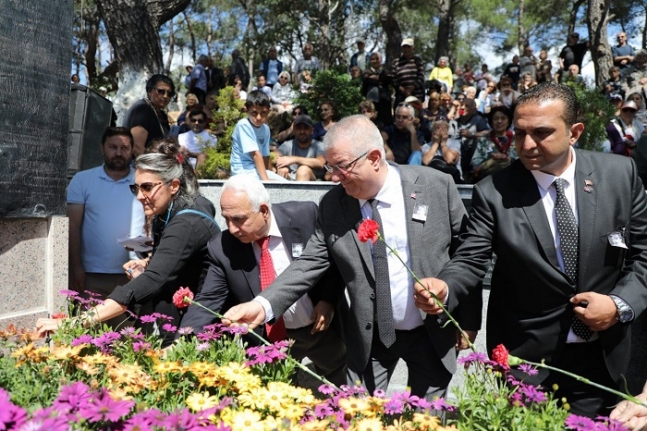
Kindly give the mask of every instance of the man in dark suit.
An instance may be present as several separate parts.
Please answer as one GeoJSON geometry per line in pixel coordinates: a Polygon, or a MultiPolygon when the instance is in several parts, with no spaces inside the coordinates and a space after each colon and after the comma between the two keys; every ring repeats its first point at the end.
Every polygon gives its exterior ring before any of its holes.
{"type": "MultiPolygon", "coordinates": [[[[576,96],[568,87],[553,83],[541,83],[519,97],[514,117],[515,139],[519,160],[504,170],[478,183],[473,190],[473,209],[463,242],[456,254],[435,279],[423,280],[443,301],[449,289],[448,301],[450,312],[485,274],[492,252],[498,256],[492,278],[487,323],[488,349],[502,343],[519,358],[550,364],[584,376],[601,384],[617,387],[628,365],[630,346],[629,323],[647,307],[647,200],[635,164],[628,158],[572,149],[585,126],[578,121],[579,106],[576,96]]],[[[573,413],[590,416],[608,413],[615,400],[614,396],[565,376],[543,370],[530,382],[543,384],[548,388],[557,383],[559,397],[566,397],[573,413]]],[[[440,313],[424,290],[416,289],[417,306],[432,314],[440,313]]]]}
{"type": "MultiPolygon", "coordinates": [[[[196,295],[195,300],[212,311],[220,312],[240,303],[251,300],[262,291],[262,242],[268,240],[267,247],[275,274],[283,272],[293,260],[300,256],[315,228],[317,205],[312,202],[288,202],[270,205],[269,195],[261,182],[253,176],[239,175],[231,178],[224,184],[220,202],[222,215],[226,221],[228,229],[214,237],[208,244],[210,266],[201,292],[196,295]]],[[[345,344],[339,335],[339,328],[330,329],[337,301],[341,296],[343,284],[335,268],[331,268],[318,284],[309,294],[295,300],[284,312],[281,325],[285,325],[288,339],[296,340],[290,352],[295,359],[300,360],[307,356],[314,363],[317,370],[332,382],[338,385],[347,383],[345,344]]],[[[190,305],[181,324],[194,328],[195,332],[201,332],[204,326],[214,323],[216,317],[200,306],[190,305]]],[[[261,335],[275,342],[275,337],[268,334],[272,329],[261,326],[256,330],[261,335]]],[[[256,338],[248,337],[247,342],[257,344],[256,338]]]]}
{"type": "MultiPolygon", "coordinates": [[[[226,319],[255,326],[282,314],[294,300],[308,291],[331,266],[336,266],[347,288],[349,312],[343,317],[349,370],[355,379],[360,379],[369,391],[385,389],[399,359],[403,359],[408,365],[408,383],[412,394],[429,398],[444,394],[456,366],[457,339],[453,327],[443,327],[436,317],[423,315],[415,306],[413,299],[413,279],[394,253],[386,253],[383,242],[360,242],[356,229],[364,217],[377,219],[382,228],[385,240],[412,269],[418,275],[424,277],[435,275],[448,260],[457,243],[466,217],[463,205],[451,177],[429,168],[387,164],[380,132],[367,117],[358,115],[344,118],[330,129],[324,139],[327,163],[326,168],[332,175],[332,181],[341,182],[321,199],[316,230],[299,260],[277,278],[274,284],[251,302],[234,307],[225,314],[226,319]]],[[[467,329],[478,329],[481,314],[480,291],[473,306],[457,314],[467,329]]]]}

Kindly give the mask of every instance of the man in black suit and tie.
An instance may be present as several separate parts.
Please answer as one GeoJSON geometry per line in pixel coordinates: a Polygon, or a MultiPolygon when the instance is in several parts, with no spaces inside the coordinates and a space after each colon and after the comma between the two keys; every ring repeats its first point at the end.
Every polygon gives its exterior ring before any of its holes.
{"type": "MultiPolygon", "coordinates": [[[[264,289],[274,277],[288,268],[292,261],[300,256],[315,228],[317,208],[314,202],[288,202],[271,205],[267,191],[259,179],[249,175],[239,175],[231,178],[224,184],[220,201],[221,213],[229,229],[217,235],[208,244],[210,265],[202,290],[195,296],[195,300],[212,311],[220,312],[243,302],[250,301],[264,289]]],[[[295,359],[300,360],[307,356],[314,363],[317,370],[332,382],[338,385],[347,383],[346,362],[346,347],[338,332],[339,328],[330,329],[337,301],[343,290],[343,284],[335,268],[331,268],[314,289],[308,294],[296,299],[283,313],[283,318],[274,325],[262,326],[256,329],[259,334],[274,342],[286,337],[295,340],[290,352],[295,359]]],[[[216,317],[200,306],[190,305],[182,322],[183,326],[193,327],[196,332],[201,332],[204,326],[214,323],[216,317]]],[[[248,337],[247,341],[256,344],[256,338],[248,337]]]]}
{"type": "MultiPolygon", "coordinates": [[[[251,302],[234,307],[225,314],[226,319],[255,326],[281,315],[290,304],[313,287],[319,278],[332,266],[336,266],[347,288],[349,311],[343,318],[349,370],[353,378],[361,381],[371,393],[376,389],[385,389],[399,359],[404,359],[408,368],[408,383],[412,394],[428,398],[444,394],[456,366],[457,339],[454,328],[446,327],[434,316],[426,316],[416,309],[413,299],[413,279],[394,253],[387,252],[382,241],[373,244],[359,241],[357,228],[363,218],[372,218],[380,224],[385,240],[412,269],[418,275],[424,277],[435,275],[449,259],[456,246],[466,217],[463,205],[451,177],[426,167],[402,166],[386,163],[383,142],[379,131],[368,118],[358,115],[344,118],[333,126],[325,135],[326,168],[332,175],[332,180],[340,183],[323,197],[320,204],[316,231],[300,258],[277,278],[274,284],[251,302]]],[[[456,313],[467,329],[476,330],[480,324],[481,309],[480,292],[476,292],[474,305],[456,313]]]]}
{"type": "MultiPolygon", "coordinates": [[[[604,385],[618,387],[628,366],[630,347],[630,322],[647,307],[647,199],[634,163],[630,158],[572,149],[585,127],[579,120],[579,102],[569,87],[553,83],[541,83],[520,96],[514,116],[515,140],[519,160],[504,170],[478,183],[473,190],[473,209],[462,244],[456,254],[435,279],[422,280],[443,300],[447,297],[450,313],[484,276],[493,251],[497,257],[492,279],[487,322],[488,350],[501,343],[515,356],[532,361],[546,363],[581,375],[604,385]]],[[[565,376],[542,369],[531,383],[541,383],[549,390],[554,383],[559,386],[558,397],[566,397],[573,413],[583,415],[608,414],[615,401],[615,396],[565,376]]],[[[441,313],[423,289],[416,288],[416,304],[424,311],[435,315],[441,313]]]]}

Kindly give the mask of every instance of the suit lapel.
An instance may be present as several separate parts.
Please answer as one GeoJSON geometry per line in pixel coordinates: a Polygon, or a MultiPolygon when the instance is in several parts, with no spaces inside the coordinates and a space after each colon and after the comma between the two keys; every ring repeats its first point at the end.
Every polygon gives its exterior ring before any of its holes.
{"type": "MultiPolygon", "coordinates": [[[[414,208],[416,204],[427,205],[428,209],[427,215],[431,212],[429,198],[423,185],[417,184],[418,176],[415,171],[404,168],[399,169],[401,178],[405,211],[405,214],[410,256],[419,251],[414,248],[419,242],[411,239],[422,238],[424,232],[425,222],[413,220],[414,208]]],[[[419,268],[413,268],[415,272],[419,268]]]]}
{"type": "Polygon", "coordinates": [[[253,249],[251,244],[241,244],[242,246],[241,254],[240,258],[243,264],[243,268],[252,268],[248,271],[242,270],[245,279],[247,280],[248,286],[252,293],[253,298],[261,293],[259,269],[254,254],[253,249]]]}
{"type": "MultiPolygon", "coordinates": [[[[579,245],[578,272],[578,280],[584,280],[587,268],[588,259],[586,259],[596,238],[594,237],[597,211],[597,202],[598,198],[595,187],[598,183],[597,178],[586,158],[586,154],[578,151],[574,186],[575,190],[578,213],[579,245]]],[[[578,282],[578,286],[584,284],[578,282]]]]}
{"type": "Polygon", "coordinates": [[[520,204],[547,259],[557,270],[560,270],[552,232],[550,228],[543,203],[535,180],[530,171],[526,170],[521,163],[517,163],[516,168],[519,173],[519,181],[516,189],[518,194],[516,199],[520,204]]]}
{"type": "Polygon", "coordinates": [[[294,259],[293,250],[293,244],[301,244],[303,247],[305,243],[300,227],[292,226],[292,220],[282,213],[277,211],[273,213],[279,229],[281,233],[283,242],[289,255],[294,259]]]}
{"type": "Polygon", "coordinates": [[[371,253],[371,248],[368,242],[365,243],[360,241],[357,233],[357,229],[362,220],[361,210],[360,209],[358,200],[345,194],[341,200],[342,212],[344,215],[347,228],[351,231],[353,239],[358,249],[361,259],[363,259],[373,278],[375,277],[374,272],[373,260],[371,253]]]}

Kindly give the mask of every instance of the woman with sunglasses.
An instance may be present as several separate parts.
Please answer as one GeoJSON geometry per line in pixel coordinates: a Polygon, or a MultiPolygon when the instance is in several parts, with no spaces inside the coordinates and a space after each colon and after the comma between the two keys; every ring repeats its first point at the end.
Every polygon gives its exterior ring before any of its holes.
{"type": "MultiPolygon", "coordinates": [[[[129,187],[143,206],[145,215],[152,220],[151,227],[153,242],[153,248],[149,261],[130,261],[123,266],[131,279],[127,284],[117,287],[104,303],[84,312],[79,319],[79,323],[88,326],[122,315],[126,310],[141,307],[139,315],[159,313],[171,317],[169,322],[159,322],[159,329],[163,347],[172,344],[175,334],[161,323],[167,323],[180,329],[183,310],[173,304],[173,294],[181,287],[187,287],[196,293],[200,290],[206,276],[209,265],[207,243],[220,230],[210,214],[205,213],[206,209],[196,201],[197,194],[194,178],[186,171],[191,169],[177,148],[166,148],[167,153],[149,153],[139,156],[135,162],[135,182],[129,187]]],[[[61,321],[56,319],[38,319],[36,326],[41,337],[57,329],[61,321]]],[[[153,333],[153,324],[144,324],[144,332],[153,333]]]]}
{"type": "Polygon", "coordinates": [[[163,111],[168,105],[175,95],[175,87],[173,82],[169,77],[159,74],[155,74],[146,82],[146,96],[133,104],[128,110],[125,115],[123,123],[124,127],[130,129],[134,139],[134,148],[133,152],[135,157],[143,154],[145,150],[153,141],[167,137],[170,129],[167,114],[163,111]]]}

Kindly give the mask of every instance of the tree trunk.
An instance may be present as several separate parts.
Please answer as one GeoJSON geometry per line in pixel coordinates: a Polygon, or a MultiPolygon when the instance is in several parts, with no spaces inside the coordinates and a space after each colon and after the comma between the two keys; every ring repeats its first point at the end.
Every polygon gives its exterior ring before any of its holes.
{"type": "Polygon", "coordinates": [[[436,47],[435,64],[437,64],[440,57],[447,56],[450,60],[450,64],[454,64],[455,60],[453,53],[453,45],[455,26],[454,28],[455,18],[454,13],[457,5],[463,0],[439,0],[437,5],[439,12],[439,22],[436,43],[436,47]]]}
{"type": "Polygon", "coordinates": [[[587,23],[590,40],[590,50],[595,69],[596,86],[601,88],[604,82],[609,76],[609,68],[613,65],[611,49],[607,40],[607,30],[610,4],[612,0],[589,0],[588,4],[587,23]]]}
{"type": "Polygon", "coordinates": [[[386,36],[386,53],[384,61],[388,68],[390,68],[391,62],[400,56],[400,45],[402,41],[402,32],[398,22],[395,18],[393,11],[394,4],[394,0],[379,0],[379,16],[380,22],[386,36]]]}
{"type": "Polygon", "coordinates": [[[110,42],[114,50],[116,60],[119,64],[119,89],[115,99],[114,107],[117,114],[121,117],[127,107],[145,95],[145,89],[143,84],[147,78],[154,74],[163,72],[163,59],[159,36],[159,30],[160,26],[182,11],[189,4],[191,0],[97,0],[97,5],[103,19],[110,42]]]}
{"type": "Polygon", "coordinates": [[[578,13],[581,6],[584,2],[586,0],[575,0],[570,11],[569,16],[568,27],[568,31],[567,35],[569,35],[574,32],[578,13]]]}
{"type": "Polygon", "coordinates": [[[193,61],[194,63],[197,59],[197,57],[196,40],[191,21],[186,13],[187,12],[182,12],[184,18],[187,25],[187,29],[189,33],[191,41],[192,62],[193,61]]]}
{"type": "Polygon", "coordinates": [[[167,60],[164,70],[166,75],[170,74],[171,67],[174,54],[175,43],[174,30],[174,24],[172,18],[169,25],[169,39],[168,43],[169,49],[167,60]]]}
{"type": "Polygon", "coordinates": [[[518,49],[519,55],[523,55],[525,47],[528,41],[523,22],[524,14],[524,0],[519,0],[518,13],[518,49]]]}
{"type": "Polygon", "coordinates": [[[100,16],[96,7],[86,7],[82,10],[83,28],[83,33],[81,37],[86,40],[86,49],[84,53],[85,64],[88,82],[88,86],[91,86],[95,81],[99,72],[96,65],[97,59],[96,57],[99,38],[99,32],[100,16]]]}

